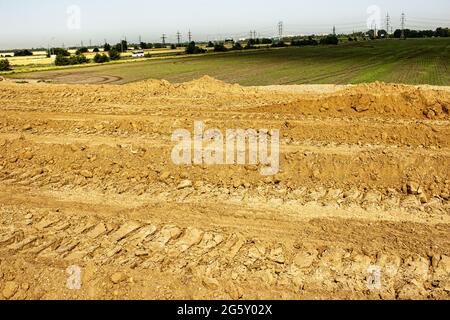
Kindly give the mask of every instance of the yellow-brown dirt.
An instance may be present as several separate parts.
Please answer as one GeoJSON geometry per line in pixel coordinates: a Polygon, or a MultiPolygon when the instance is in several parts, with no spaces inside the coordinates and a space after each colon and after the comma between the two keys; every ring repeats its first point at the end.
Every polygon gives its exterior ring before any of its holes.
{"type": "Polygon", "coordinates": [[[223,83],[207,77],[189,83],[173,84],[163,81],[148,81],[120,86],[96,85],[17,84],[5,80],[0,82],[0,299],[398,299],[450,299],[450,130],[449,121],[450,91],[446,88],[426,88],[379,83],[302,91],[288,87],[248,88],[223,83]],[[261,177],[257,166],[175,166],[171,160],[171,134],[178,128],[192,129],[195,120],[202,120],[207,128],[281,129],[281,172],[273,177],[261,177]],[[67,267],[77,265],[83,273],[81,290],[67,289],[67,267]],[[381,288],[372,291],[368,285],[370,265],[381,269],[381,288]]]}

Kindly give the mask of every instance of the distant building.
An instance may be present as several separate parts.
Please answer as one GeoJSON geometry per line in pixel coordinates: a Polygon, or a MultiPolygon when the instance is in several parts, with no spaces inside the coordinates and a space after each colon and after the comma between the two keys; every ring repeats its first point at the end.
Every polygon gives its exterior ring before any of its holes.
{"type": "Polygon", "coordinates": [[[132,57],[135,58],[140,58],[145,56],[145,52],[141,50],[137,51],[133,51],[132,53],[132,57]]]}

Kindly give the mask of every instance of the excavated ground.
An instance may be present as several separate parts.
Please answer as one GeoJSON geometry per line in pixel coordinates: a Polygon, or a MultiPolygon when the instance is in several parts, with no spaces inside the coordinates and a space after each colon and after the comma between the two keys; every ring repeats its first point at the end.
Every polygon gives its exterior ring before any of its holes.
{"type": "Polygon", "coordinates": [[[291,87],[248,88],[226,84],[207,77],[189,83],[173,84],[163,81],[148,81],[120,86],[102,85],[17,84],[5,80],[0,82],[0,298],[5,299],[398,299],[450,299],[450,91],[446,88],[429,88],[377,83],[357,86],[291,87]],[[258,166],[176,166],[171,162],[172,132],[180,128],[192,129],[195,120],[202,120],[208,128],[281,129],[281,172],[273,177],[261,177],[258,166]],[[81,271],[81,290],[67,288],[69,266],[78,266],[81,271]],[[371,266],[381,270],[381,287],[374,289],[368,286],[371,266]]]}

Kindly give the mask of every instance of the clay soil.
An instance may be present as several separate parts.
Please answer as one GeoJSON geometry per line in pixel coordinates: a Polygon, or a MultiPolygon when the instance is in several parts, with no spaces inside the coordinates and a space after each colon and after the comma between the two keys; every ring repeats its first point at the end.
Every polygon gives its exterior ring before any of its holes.
{"type": "Polygon", "coordinates": [[[430,88],[378,83],[350,86],[271,87],[266,88],[231,86],[208,77],[187,83],[174,85],[165,81],[148,81],[124,85],[65,85],[38,83],[19,84],[0,80],[0,299],[450,299],[450,91],[446,88],[430,88]],[[172,132],[180,128],[192,129],[195,120],[202,120],[208,128],[275,128],[281,131],[281,171],[274,177],[262,177],[257,166],[176,166],[171,162],[172,132]],[[81,290],[71,290],[67,285],[70,265],[81,269],[81,290]],[[381,272],[379,289],[369,287],[370,267],[377,267],[381,272]]]}

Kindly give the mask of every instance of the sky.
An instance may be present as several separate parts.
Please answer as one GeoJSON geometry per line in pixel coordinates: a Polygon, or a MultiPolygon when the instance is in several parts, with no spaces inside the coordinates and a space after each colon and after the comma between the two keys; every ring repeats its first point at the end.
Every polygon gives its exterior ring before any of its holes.
{"type": "Polygon", "coordinates": [[[450,27],[450,0],[369,0],[280,0],[276,1],[258,0],[168,0],[164,1],[142,0],[0,0],[0,49],[6,49],[57,46],[74,46],[104,43],[105,39],[110,43],[116,43],[122,38],[126,38],[130,42],[137,42],[140,38],[146,42],[161,42],[161,36],[165,32],[168,42],[175,42],[177,32],[181,32],[182,40],[187,41],[189,29],[194,40],[220,40],[224,38],[240,38],[249,37],[250,31],[255,31],[259,37],[270,37],[278,35],[278,22],[283,21],[283,35],[300,34],[316,34],[331,33],[335,24],[337,33],[349,33],[353,31],[366,31],[375,23],[385,26],[386,14],[389,13],[394,29],[400,28],[401,12],[405,12],[407,29],[434,29],[439,26],[450,27]]]}

